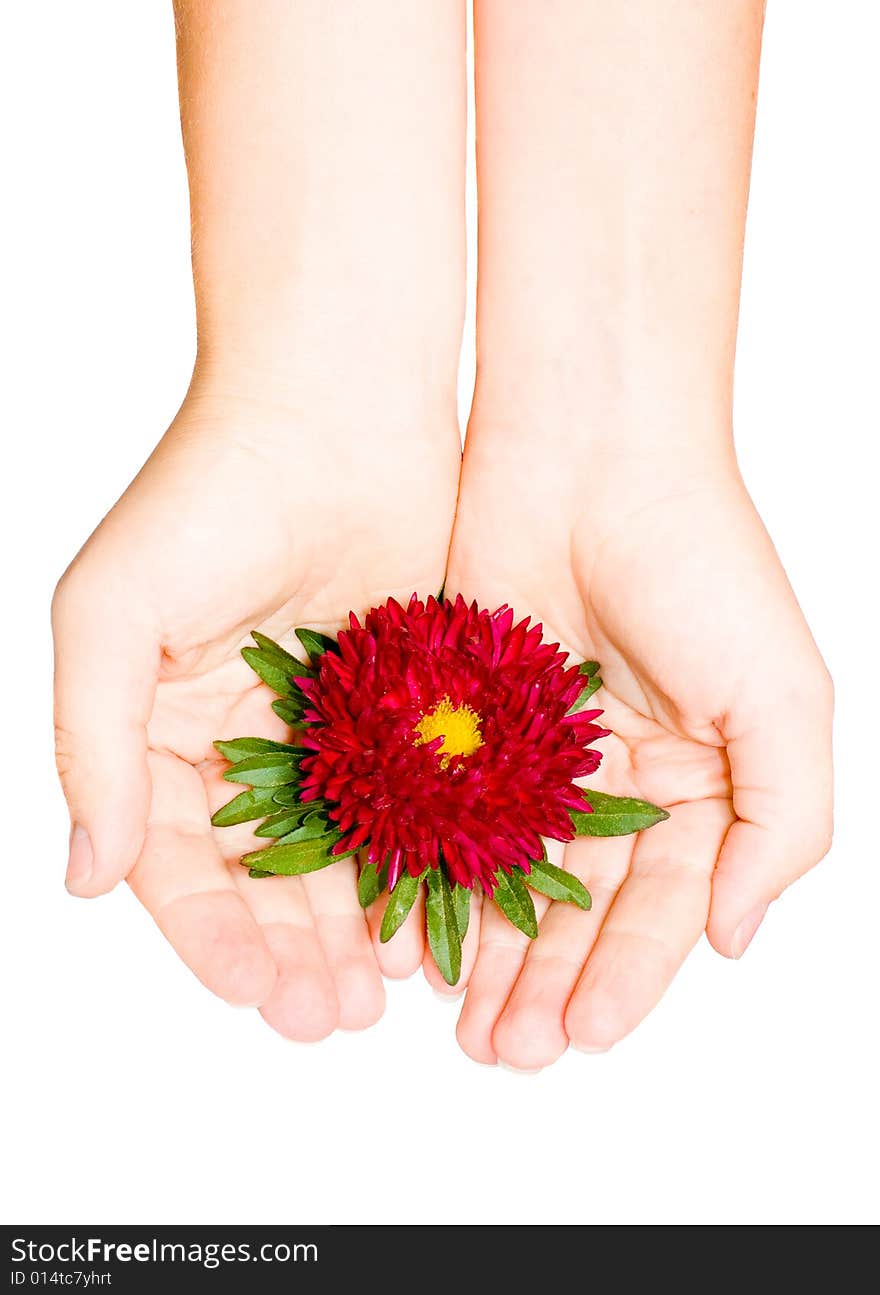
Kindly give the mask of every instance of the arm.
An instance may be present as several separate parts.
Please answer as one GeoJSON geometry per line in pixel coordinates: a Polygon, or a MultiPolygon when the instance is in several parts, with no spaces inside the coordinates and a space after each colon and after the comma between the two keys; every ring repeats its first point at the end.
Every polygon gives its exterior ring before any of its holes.
{"type": "Polygon", "coordinates": [[[631,847],[617,842],[577,842],[565,857],[599,899],[590,917],[550,910],[533,951],[493,926],[485,932],[458,1033],[472,1055],[527,1066],[548,1064],[570,1041],[591,1050],[612,1045],[653,1006],[704,927],[719,952],[739,957],[772,900],[827,850],[831,818],[830,682],[775,552],[738,476],[732,437],[731,395],[743,238],[763,10],[759,0],[724,3],[553,3],[540,9],[479,0],[476,19],[480,211],[478,374],[448,586],[534,614],[576,655],[600,659],[606,687],[596,698],[617,738],[608,741],[603,769],[609,790],[631,789],[672,808],[672,818],[631,847]]]}
{"type": "Polygon", "coordinates": [[[396,590],[435,589],[443,577],[461,456],[455,417],[455,376],[462,311],[463,12],[443,2],[354,4],[181,0],[176,5],[182,123],[191,193],[199,356],[181,412],[141,472],[71,565],[55,595],[58,762],[74,825],[68,888],[95,897],[125,877],[187,963],[212,989],[233,1001],[259,1003],[275,1025],[296,1037],[369,1022],[381,1008],[382,988],[349,870],[295,884],[251,883],[234,859],[250,842],[213,837],[208,815],[228,795],[210,740],[233,730],[282,736],[238,650],[254,626],[282,638],[297,624],[337,625],[347,613],[396,590]]]}

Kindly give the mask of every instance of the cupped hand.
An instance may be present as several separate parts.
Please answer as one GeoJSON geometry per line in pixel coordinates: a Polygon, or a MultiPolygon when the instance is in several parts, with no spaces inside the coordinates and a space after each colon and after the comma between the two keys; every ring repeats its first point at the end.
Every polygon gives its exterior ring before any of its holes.
{"type": "MultiPolygon", "coordinates": [[[[571,1044],[585,1051],[604,1051],[628,1033],[655,1006],[704,928],[717,951],[734,959],[743,953],[772,900],[827,852],[831,829],[831,683],[770,540],[743,486],[731,449],[671,456],[658,452],[535,453],[514,436],[485,429],[469,438],[446,589],[491,606],[506,602],[535,619],[577,659],[599,659],[604,686],[594,697],[614,735],[603,742],[604,762],[592,785],[613,793],[640,795],[671,810],[670,819],[635,838],[581,839],[558,851],[594,896],[592,912],[544,902],[538,940],[530,943],[488,903],[468,936],[468,988],[458,1027],[459,1042],[474,1059],[527,1069],[547,1066],[571,1044]]],[[[427,954],[425,972],[439,991],[447,989],[427,954]]]]}
{"type": "MultiPolygon", "coordinates": [[[[436,592],[443,583],[461,454],[455,427],[428,425],[421,407],[378,418],[368,402],[346,414],[338,402],[293,401],[287,393],[246,395],[196,383],[176,420],[147,464],[65,573],[55,598],[57,760],[73,823],[68,888],[80,897],[98,896],[125,878],[185,962],[209,988],[232,1003],[258,1005],[268,1022],[288,1037],[315,1040],[337,1027],[358,1028],[372,1023],[383,1011],[384,992],[366,921],[357,902],[355,864],[349,860],[307,877],[251,880],[237,861],[255,843],[248,827],[212,830],[210,814],[239,790],[224,781],[213,739],[249,735],[283,738],[286,730],[270,709],[271,695],[239,656],[254,627],[290,646],[296,625],[335,631],[349,615],[389,596],[436,592]]],[[[388,969],[405,975],[421,962],[424,941],[414,914],[388,969]]]]}

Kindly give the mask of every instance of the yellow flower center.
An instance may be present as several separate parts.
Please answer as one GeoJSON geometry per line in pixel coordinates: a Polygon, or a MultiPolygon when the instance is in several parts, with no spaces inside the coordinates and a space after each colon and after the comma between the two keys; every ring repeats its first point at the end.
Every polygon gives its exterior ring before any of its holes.
{"type": "Polygon", "coordinates": [[[442,736],[443,741],[436,753],[441,757],[441,767],[446,768],[453,756],[470,756],[483,745],[480,729],[481,717],[476,711],[466,704],[454,706],[447,695],[437,706],[421,718],[415,729],[414,745],[424,745],[442,736]]]}

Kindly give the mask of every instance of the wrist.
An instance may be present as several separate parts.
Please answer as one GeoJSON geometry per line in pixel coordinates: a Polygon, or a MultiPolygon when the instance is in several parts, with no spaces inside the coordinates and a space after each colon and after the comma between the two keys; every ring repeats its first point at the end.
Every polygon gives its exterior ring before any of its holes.
{"type": "Polygon", "coordinates": [[[723,389],[684,389],[660,374],[653,378],[634,360],[630,377],[602,374],[576,366],[554,365],[551,360],[541,373],[524,373],[522,367],[508,367],[505,373],[480,371],[468,431],[468,439],[505,440],[512,448],[577,465],[588,466],[591,473],[631,467],[634,463],[717,463],[729,466],[735,462],[730,397],[723,389]]]}
{"type": "Polygon", "coordinates": [[[450,497],[453,508],[461,461],[461,438],[454,403],[445,408],[425,391],[403,383],[388,393],[376,384],[368,397],[339,380],[335,390],[321,390],[313,379],[306,384],[266,363],[264,356],[257,362],[221,364],[213,356],[198,363],[184,401],[166,435],[160,459],[168,459],[167,450],[185,446],[187,458],[208,463],[228,458],[265,474],[270,495],[280,484],[279,473],[289,473],[284,488],[294,499],[305,482],[310,490],[318,481],[333,482],[334,507],[343,507],[341,500],[356,501],[357,491],[378,474],[399,482],[413,473],[438,499],[450,497]]]}
{"type": "Polygon", "coordinates": [[[516,402],[509,398],[509,390],[498,400],[484,387],[476,398],[468,427],[465,456],[465,489],[482,497],[480,483],[491,479],[495,496],[505,499],[505,508],[540,515],[542,528],[564,538],[581,517],[589,517],[591,531],[596,537],[618,528],[621,519],[670,503],[696,492],[717,496],[740,495],[743,489],[732,438],[729,412],[720,401],[714,408],[687,406],[685,402],[643,403],[640,392],[618,391],[603,400],[579,387],[570,389],[563,401],[558,388],[546,394],[520,385],[516,402]]]}
{"type": "Polygon", "coordinates": [[[330,354],[304,351],[286,332],[278,331],[264,338],[224,336],[207,344],[200,338],[194,371],[182,411],[208,421],[234,422],[266,429],[279,428],[289,437],[291,429],[330,437],[337,433],[346,440],[428,436],[451,437],[460,451],[454,376],[429,365],[408,367],[394,363],[371,366],[337,348],[330,354]]]}
{"type": "Polygon", "coordinates": [[[542,439],[555,437],[586,452],[658,452],[713,455],[730,449],[736,311],[704,312],[654,292],[622,275],[616,294],[585,281],[569,287],[548,288],[543,305],[530,296],[524,304],[515,293],[486,293],[478,320],[478,381],[474,404],[476,424],[540,426],[542,439]]]}

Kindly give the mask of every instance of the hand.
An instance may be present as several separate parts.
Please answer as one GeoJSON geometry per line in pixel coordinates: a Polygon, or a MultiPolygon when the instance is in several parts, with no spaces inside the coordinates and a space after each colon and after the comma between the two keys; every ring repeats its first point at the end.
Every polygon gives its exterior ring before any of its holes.
{"type": "MultiPolygon", "coordinates": [[[[588,456],[544,440],[537,452],[506,426],[503,436],[488,426],[470,434],[446,588],[493,607],[504,601],[544,622],[546,638],[557,639],[578,659],[598,658],[605,687],[594,697],[614,735],[602,743],[605,759],[593,785],[615,793],[640,795],[672,810],[670,819],[636,838],[584,839],[565,847],[564,863],[593,893],[592,912],[544,903],[539,938],[531,945],[487,903],[468,940],[470,981],[458,1028],[460,1044],[476,1060],[528,1068],[547,1066],[571,1044],[586,1051],[604,1051],[631,1030],[656,1004],[704,927],[713,946],[729,958],[742,955],[771,901],[827,852],[831,828],[830,744],[832,692],[829,678],[777,557],[740,479],[731,450],[676,455],[658,450],[597,450],[588,456]]],[[[426,974],[439,991],[447,989],[427,956],[426,974]]]]}
{"type": "MultiPolygon", "coordinates": [[[[359,611],[391,595],[437,592],[443,580],[461,456],[455,426],[425,427],[423,410],[402,408],[399,391],[385,403],[380,429],[367,400],[323,402],[262,390],[258,398],[197,381],[174,424],[133,484],[79,554],[59,585],[54,605],[58,763],[74,826],[68,887],[74,895],[97,896],[125,878],[180,955],[205,985],[231,1003],[259,1005],[265,1019],[288,1038],[316,1040],[336,1028],[366,1027],[382,1013],[385,992],[356,895],[354,862],[344,861],[309,877],[251,880],[236,860],[256,844],[245,827],[212,831],[209,815],[238,790],[225,781],[212,739],[248,734],[284,738],[285,728],[270,710],[271,696],[238,653],[253,627],[290,644],[294,625],[337,630],[351,608],[359,611]],[[310,404],[322,411],[312,420],[301,414],[310,404]]],[[[407,935],[398,950],[410,971],[422,959],[418,935],[407,953],[407,935]]]]}

